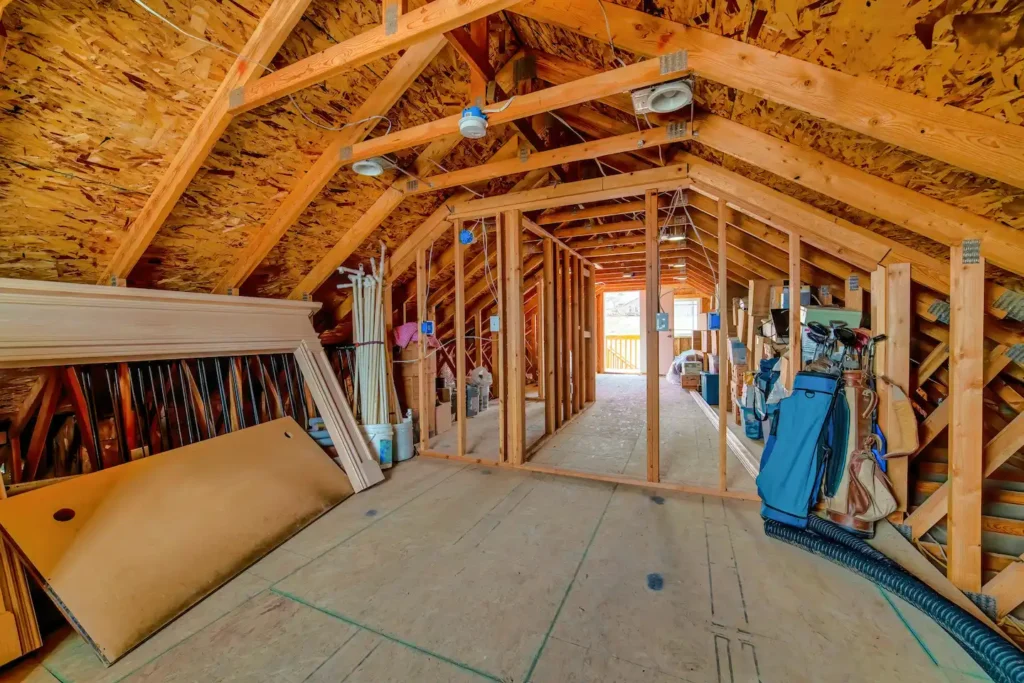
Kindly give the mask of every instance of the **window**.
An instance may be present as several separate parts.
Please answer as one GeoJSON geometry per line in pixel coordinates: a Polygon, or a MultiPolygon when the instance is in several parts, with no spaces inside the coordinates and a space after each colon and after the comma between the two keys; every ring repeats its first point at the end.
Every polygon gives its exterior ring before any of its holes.
{"type": "Polygon", "coordinates": [[[691,337],[696,321],[699,309],[699,299],[686,299],[678,298],[674,300],[674,337],[691,337]]]}

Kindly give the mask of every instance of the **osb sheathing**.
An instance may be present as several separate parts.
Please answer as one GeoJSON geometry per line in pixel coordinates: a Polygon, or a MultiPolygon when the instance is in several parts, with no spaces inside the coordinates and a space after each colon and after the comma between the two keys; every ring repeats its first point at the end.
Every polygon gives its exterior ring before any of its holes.
{"type": "MultiPolygon", "coordinates": [[[[0,274],[15,277],[95,282],[181,143],[218,86],[233,57],[178,34],[129,1],[14,0],[2,17],[10,41],[0,79],[0,209],[6,219],[0,229],[0,274]]],[[[332,134],[305,121],[286,98],[240,116],[230,125],[128,279],[133,286],[209,292],[225,268],[233,264],[289,190],[316,159],[332,134]]],[[[287,295],[300,278],[374,201],[390,178],[366,180],[346,171],[339,173],[257,272],[250,292],[276,296],[287,295]]],[[[315,0],[271,64],[277,68],[342,41],[381,21],[378,0],[338,3],[315,0]]],[[[407,128],[457,112],[466,99],[468,70],[451,48],[445,48],[388,115],[394,128],[407,128]]],[[[264,0],[245,3],[156,1],[151,6],[185,28],[237,52],[271,2],[264,0]]],[[[296,94],[297,106],[323,126],[340,126],[380,82],[398,57],[394,54],[296,94]]],[[[424,207],[441,198],[427,196],[403,204],[384,227],[383,236],[395,246],[405,237],[402,230],[420,221],[424,207]]],[[[463,144],[443,163],[452,169],[481,161],[498,141],[492,137],[483,143],[463,144]]],[[[492,32],[491,58],[500,65],[517,47],[514,41],[498,41],[499,29],[492,32]]],[[[407,166],[419,150],[408,150],[396,156],[407,166]]]]}
{"type": "MultiPolygon", "coordinates": [[[[855,75],[867,76],[899,89],[1017,124],[1024,105],[1018,84],[1024,61],[1016,34],[1024,6],[1006,10],[1007,3],[957,2],[820,2],[802,5],[789,0],[758,4],[758,11],[746,0],[726,0],[714,3],[685,0],[646,2],[644,10],[680,22],[855,75]],[[931,48],[926,48],[919,37],[931,21],[931,48]],[[998,34],[993,27],[1010,27],[998,34]]],[[[697,101],[702,108],[791,142],[811,148],[844,163],[1018,229],[1024,228],[1024,191],[828,123],[791,108],[769,102],[702,79],[698,82],[697,101]]],[[[616,67],[609,45],[510,13],[518,35],[526,45],[601,69],[616,67]]],[[[618,55],[630,63],[637,58],[619,47],[618,55]]],[[[620,0],[619,4],[636,7],[640,2],[620,0]]]]}

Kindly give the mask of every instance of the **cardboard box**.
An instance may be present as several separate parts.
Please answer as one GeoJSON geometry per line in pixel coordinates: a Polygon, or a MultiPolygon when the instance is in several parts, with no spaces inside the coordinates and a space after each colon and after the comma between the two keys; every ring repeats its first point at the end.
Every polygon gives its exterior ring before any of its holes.
{"type": "Polygon", "coordinates": [[[700,375],[687,375],[685,374],[681,376],[681,387],[685,389],[699,390],[701,381],[700,375]]]}
{"type": "Polygon", "coordinates": [[[451,429],[453,423],[452,414],[452,405],[449,401],[448,403],[443,402],[436,406],[435,412],[436,416],[436,428],[435,435],[441,435],[451,429]]]}
{"type": "Polygon", "coordinates": [[[684,376],[696,376],[699,378],[700,373],[704,368],[703,360],[698,360],[696,361],[685,361],[682,363],[684,376]]]}

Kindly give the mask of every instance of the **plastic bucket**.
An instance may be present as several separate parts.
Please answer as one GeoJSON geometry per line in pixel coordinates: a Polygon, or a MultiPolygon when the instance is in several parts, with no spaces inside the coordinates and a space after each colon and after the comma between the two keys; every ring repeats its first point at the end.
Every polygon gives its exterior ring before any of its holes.
{"type": "Polygon", "coordinates": [[[762,438],[762,424],[756,417],[753,409],[749,408],[742,408],[742,414],[745,434],[748,438],[757,440],[762,438]]]}
{"type": "Polygon", "coordinates": [[[413,457],[414,452],[413,445],[413,423],[411,420],[402,422],[394,426],[394,461],[399,462],[407,460],[413,457]]]}
{"type": "Polygon", "coordinates": [[[378,457],[378,462],[382,468],[387,468],[392,466],[393,462],[393,425],[389,423],[369,425],[362,425],[363,432],[367,439],[371,448],[378,457]]]}

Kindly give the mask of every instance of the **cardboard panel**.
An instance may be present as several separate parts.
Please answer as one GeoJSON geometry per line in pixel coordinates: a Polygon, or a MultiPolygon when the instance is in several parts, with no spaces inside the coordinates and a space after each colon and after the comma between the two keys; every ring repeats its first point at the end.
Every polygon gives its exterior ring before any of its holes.
{"type": "Polygon", "coordinates": [[[139,643],[353,492],[347,476],[291,418],[284,418],[0,501],[0,526],[71,623],[107,663],[112,663],[139,643]]]}

